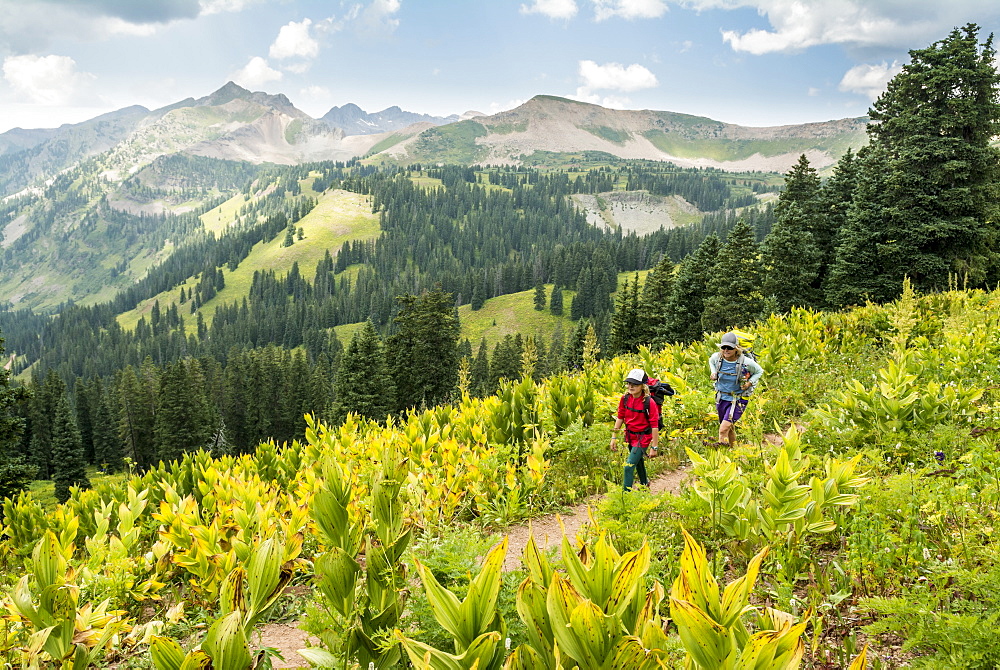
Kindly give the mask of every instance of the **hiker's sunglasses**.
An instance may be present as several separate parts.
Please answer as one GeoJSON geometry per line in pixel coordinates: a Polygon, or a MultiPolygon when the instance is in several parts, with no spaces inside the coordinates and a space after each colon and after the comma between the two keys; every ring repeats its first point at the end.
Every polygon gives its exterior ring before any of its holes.
{"type": "Polygon", "coordinates": [[[736,347],[725,345],[723,346],[721,346],[720,349],[725,350],[734,350],[735,348],[736,347]]]}

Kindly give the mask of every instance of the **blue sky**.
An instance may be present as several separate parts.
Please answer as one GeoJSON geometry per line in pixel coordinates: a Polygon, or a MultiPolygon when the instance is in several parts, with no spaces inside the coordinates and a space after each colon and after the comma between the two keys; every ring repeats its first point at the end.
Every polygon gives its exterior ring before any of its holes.
{"type": "Polygon", "coordinates": [[[473,110],[489,114],[514,107],[538,94],[558,95],[623,109],[653,109],[695,114],[742,125],[767,126],[861,116],[907,58],[909,49],[924,48],[962,24],[977,22],[985,35],[1000,31],[1000,2],[989,0],[427,0],[0,0],[0,133],[14,127],[53,127],[137,103],[152,109],[190,97],[204,97],[231,79],[252,90],[285,94],[296,106],[315,117],[350,101],[373,113],[395,104],[409,111],[445,115],[473,110]]]}

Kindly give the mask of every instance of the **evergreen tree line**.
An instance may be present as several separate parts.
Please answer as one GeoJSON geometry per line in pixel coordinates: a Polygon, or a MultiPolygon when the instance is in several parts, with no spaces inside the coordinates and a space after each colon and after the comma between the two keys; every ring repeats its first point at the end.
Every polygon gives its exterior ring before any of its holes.
{"type": "Polygon", "coordinates": [[[69,385],[76,377],[106,376],[127,365],[138,366],[148,355],[158,366],[184,356],[213,356],[222,363],[231,348],[251,349],[274,343],[285,347],[306,346],[310,361],[329,348],[329,327],[371,319],[380,331],[391,328],[396,296],[417,292],[439,281],[444,289],[477,308],[492,297],[531,289],[540,281],[578,292],[571,314],[576,319],[610,312],[617,271],[647,268],[666,252],[676,260],[694,248],[706,232],[700,227],[663,230],[645,237],[604,232],[592,228],[565,201],[565,194],[551,184],[565,181],[536,178],[538,193],[506,192],[487,193],[484,187],[463,182],[451,189],[417,190],[395,170],[349,169],[340,164],[319,164],[295,169],[279,179],[265,174],[248,187],[251,193],[269,189],[272,195],[246,205],[242,213],[248,223],[230,229],[218,238],[205,233],[178,249],[144,278],[105,305],[65,307],[56,319],[40,318],[28,311],[0,312],[0,328],[7,334],[11,349],[21,354],[15,373],[37,360],[42,369],[55,368],[69,385]],[[245,303],[218,306],[210,325],[199,316],[195,335],[185,333],[185,319],[152,325],[144,316],[132,334],[119,328],[115,316],[141,302],[194,276],[198,282],[181,297],[190,315],[225,285],[221,267],[235,268],[257,242],[272,239],[286,229],[286,222],[306,213],[316,200],[285,197],[281,189],[318,170],[329,183],[373,195],[387,231],[379,243],[346,243],[333,264],[330,254],[317,266],[312,284],[300,277],[297,267],[287,278],[260,272],[245,303]],[[353,279],[340,274],[349,264],[363,263],[353,279]],[[514,240],[514,249],[507,247],[508,230],[514,240]]]}
{"type": "Polygon", "coordinates": [[[798,307],[839,308],[870,301],[883,302],[897,298],[907,277],[915,288],[929,292],[956,286],[988,287],[1000,280],[996,223],[1000,209],[1000,150],[991,143],[1000,132],[1000,75],[995,68],[992,36],[980,44],[977,25],[970,24],[925,49],[910,51],[911,61],[889,84],[870,112],[869,144],[857,153],[847,151],[824,184],[804,154],[789,172],[774,212],[774,225],[759,245],[750,218],[740,217],[723,244],[716,235],[709,235],[675,270],[667,258],[650,273],[641,291],[637,278],[619,294],[608,340],[612,353],[631,351],[641,344],[699,339],[704,332],[746,325],[766,315],[798,307]]]}
{"type": "Polygon", "coordinates": [[[222,365],[214,357],[186,358],[157,366],[150,357],[137,366],[129,365],[109,376],[74,380],[72,390],[52,368],[43,376],[35,375],[20,393],[0,397],[7,405],[6,449],[0,453],[0,462],[29,463],[31,475],[57,482],[56,497],[65,501],[70,486],[87,486],[86,466],[90,464],[110,473],[129,468],[145,469],[180,457],[188,451],[205,448],[216,454],[250,452],[260,443],[271,439],[281,442],[304,438],[306,413],[330,423],[342,422],[350,412],[379,421],[417,407],[426,407],[453,401],[461,383],[474,397],[494,394],[502,380],[539,379],[563,370],[581,368],[588,337],[594,357],[599,355],[607,322],[581,320],[567,339],[560,328],[547,340],[539,336],[508,335],[489,352],[484,339],[474,356],[470,342],[460,342],[453,296],[437,290],[402,297],[393,335],[382,338],[369,320],[344,349],[337,341],[330,356],[323,352],[311,363],[301,349],[293,351],[272,345],[247,351],[232,350],[222,365]],[[464,369],[465,381],[460,383],[459,371],[464,369]]]}
{"type": "Polygon", "coordinates": [[[281,442],[304,437],[306,413],[328,421],[342,421],[351,410],[379,421],[417,406],[431,406],[450,400],[456,391],[459,362],[459,326],[452,296],[437,289],[417,295],[401,296],[394,334],[382,340],[369,322],[352,340],[346,357],[337,345],[332,356],[321,355],[311,364],[301,349],[294,352],[273,345],[250,351],[232,350],[223,365],[211,357],[183,359],[157,366],[149,357],[137,367],[126,366],[110,377],[75,380],[75,394],[52,368],[42,377],[34,376],[22,393],[14,397],[6,387],[6,373],[0,380],[0,417],[13,427],[5,434],[4,460],[28,460],[39,478],[55,480],[57,497],[64,501],[70,486],[86,486],[86,463],[116,472],[127,465],[142,469],[177,458],[191,450],[209,447],[215,454],[249,452],[268,438],[281,442]],[[15,428],[25,427],[15,441],[15,428]]]}

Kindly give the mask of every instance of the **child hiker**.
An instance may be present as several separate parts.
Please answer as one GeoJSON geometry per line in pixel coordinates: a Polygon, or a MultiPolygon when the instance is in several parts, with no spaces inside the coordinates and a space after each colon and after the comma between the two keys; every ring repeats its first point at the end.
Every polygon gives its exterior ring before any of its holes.
{"type": "Polygon", "coordinates": [[[720,423],[718,445],[736,447],[735,424],[742,415],[748,403],[748,397],[752,392],[755,385],[764,372],[761,366],[749,356],[745,356],[739,344],[739,339],[735,333],[729,332],[722,336],[718,350],[709,359],[710,376],[716,390],[716,408],[720,423]]]}
{"type": "Polygon", "coordinates": [[[610,445],[611,451],[617,451],[617,433],[624,428],[623,434],[629,451],[624,469],[624,490],[631,490],[636,472],[642,487],[649,484],[643,458],[655,456],[658,443],[659,406],[651,399],[649,387],[645,383],[647,376],[643,370],[638,368],[630,371],[624,381],[627,386],[627,392],[620,400],[610,445]]]}

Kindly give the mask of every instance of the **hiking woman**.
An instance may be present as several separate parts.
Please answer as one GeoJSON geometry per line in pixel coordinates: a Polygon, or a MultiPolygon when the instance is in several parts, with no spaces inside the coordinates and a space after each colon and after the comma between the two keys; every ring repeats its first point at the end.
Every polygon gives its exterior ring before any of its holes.
{"type": "Polygon", "coordinates": [[[742,415],[748,403],[748,397],[763,373],[761,366],[750,357],[745,355],[739,344],[739,339],[735,333],[729,332],[722,336],[718,350],[709,359],[710,376],[716,390],[716,408],[720,423],[718,445],[736,447],[736,437],[735,424],[742,415]]]}
{"type": "Polygon", "coordinates": [[[658,426],[660,409],[652,399],[649,388],[644,381],[648,379],[643,369],[634,369],[629,372],[624,381],[627,386],[627,393],[620,398],[616,422],[614,426],[610,446],[612,451],[617,451],[617,433],[622,430],[629,451],[624,468],[624,490],[631,490],[635,474],[638,474],[639,484],[647,487],[649,483],[644,463],[644,458],[654,456],[658,445],[658,426]]]}

